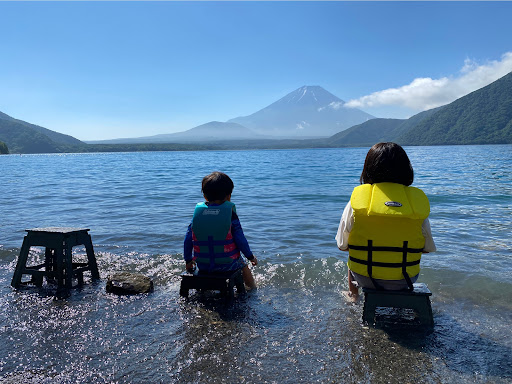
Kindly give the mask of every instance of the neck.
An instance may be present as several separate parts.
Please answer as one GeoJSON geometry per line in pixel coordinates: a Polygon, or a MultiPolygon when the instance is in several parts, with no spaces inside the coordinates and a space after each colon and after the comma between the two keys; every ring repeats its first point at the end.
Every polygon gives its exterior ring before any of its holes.
{"type": "Polygon", "coordinates": [[[227,201],[226,199],[222,200],[215,200],[209,201],[207,200],[208,203],[220,205],[227,201]]]}

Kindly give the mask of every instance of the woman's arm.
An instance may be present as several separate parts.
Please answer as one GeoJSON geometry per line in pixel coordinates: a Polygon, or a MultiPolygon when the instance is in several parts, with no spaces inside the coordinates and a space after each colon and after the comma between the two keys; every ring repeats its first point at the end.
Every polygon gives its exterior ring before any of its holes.
{"type": "Polygon", "coordinates": [[[422,233],[425,239],[425,245],[423,251],[423,253],[428,253],[437,251],[436,250],[436,246],[435,244],[432,236],[430,224],[428,218],[427,218],[423,221],[422,226],[422,233]]]}
{"type": "Polygon", "coordinates": [[[351,205],[349,201],[345,207],[341,218],[339,226],[338,231],[335,237],[339,249],[344,251],[348,251],[348,242],[349,234],[353,226],[354,221],[353,216],[353,211],[351,205]]]}

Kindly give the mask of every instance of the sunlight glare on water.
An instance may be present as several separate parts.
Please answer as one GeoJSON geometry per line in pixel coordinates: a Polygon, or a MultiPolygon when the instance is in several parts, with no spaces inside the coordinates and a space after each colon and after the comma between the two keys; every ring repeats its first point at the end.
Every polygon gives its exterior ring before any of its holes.
{"type": "MultiPolygon", "coordinates": [[[[361,325],[362,304],[346,304],[341,293],[346,289],[346,254],[338,251],[334,238],[343,209],[359,179],[367,148],[292,150],[128,153],[0,156],[3,181],[0,190],[2,213],[0,224],[0,381],[16,383],[120,382],[236,382],[247,383],[346,382],[509,383],[512,379],[512,334],[509,328],[512,318],[512,251],[510,243],[512,204],[511,146],[406,147],[415,171],[414,185],[423,189],[431,201],[431,225],[438,252],[423,256],[420,281],[427,283],[432,292],[435,329],[430,333],[415,327],[413,319],[401,325],[391,322],[376,328],[361,325]],[[188,302],[178,297],[183,241],[195,204],[201,200],[201,178],[215,169],[228,173],[236,184],[232,196],[247,237],[260,263],[254,270],[259,289],[227,305],[215,295],[193,296],[188,302]],[[15,291],[9,286],[26,228],[49,226],[90,227],[102,280],[74,290],[67,300],[54,301],[52,285],[15,291]],[[150,275],[156,285],[153,293],[135,296],[116,296],[104,292],[107,274],[122,270],[150,275]]],[[[35,248],[30,257],[42,261],[44,251],[35,248]]],[[[77,257],[86,252],[78,246],[77,257]]]]}

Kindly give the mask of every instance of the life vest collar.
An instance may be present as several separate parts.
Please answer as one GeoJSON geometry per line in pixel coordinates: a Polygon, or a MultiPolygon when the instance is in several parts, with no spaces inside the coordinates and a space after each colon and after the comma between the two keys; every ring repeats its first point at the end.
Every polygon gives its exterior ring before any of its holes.
{"type": "Polygon", "coordinates": [[[427,218],[430,212],[430,207],[428,199],[420,189],[413,187],[407,187],[403,185],[394,183],[382,182],[384,183],[364,184],[355,188],[351,198],[351,203],[352,209],[358,213],[364,213],[369,216],[405,217],[413,219],[423,219],[427,218]]]}

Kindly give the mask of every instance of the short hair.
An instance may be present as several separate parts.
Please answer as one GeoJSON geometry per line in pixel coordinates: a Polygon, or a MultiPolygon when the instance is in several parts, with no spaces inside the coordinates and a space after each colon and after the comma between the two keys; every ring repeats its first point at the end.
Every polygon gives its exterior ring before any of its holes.
{"type": "Polygon", "coordinates": [[[221,172],[214,172],[202,178],[202,192],[208,201],[224,200],[226,198],[232,193],[234,186],[233,182],[230,177],[226,174],[221,172]]]}
{"type": "Polygon", "coordinates": [[[407,186],[412,185],[414,178],[414,172],[409,159],[404,149],[398,144],[391,142],[382,142],[374,145],[367,154],[365,161],[363,170],[360,177],[360,184],[371,184],[383,182],[389,182],[401,184],[407,186]]]}

